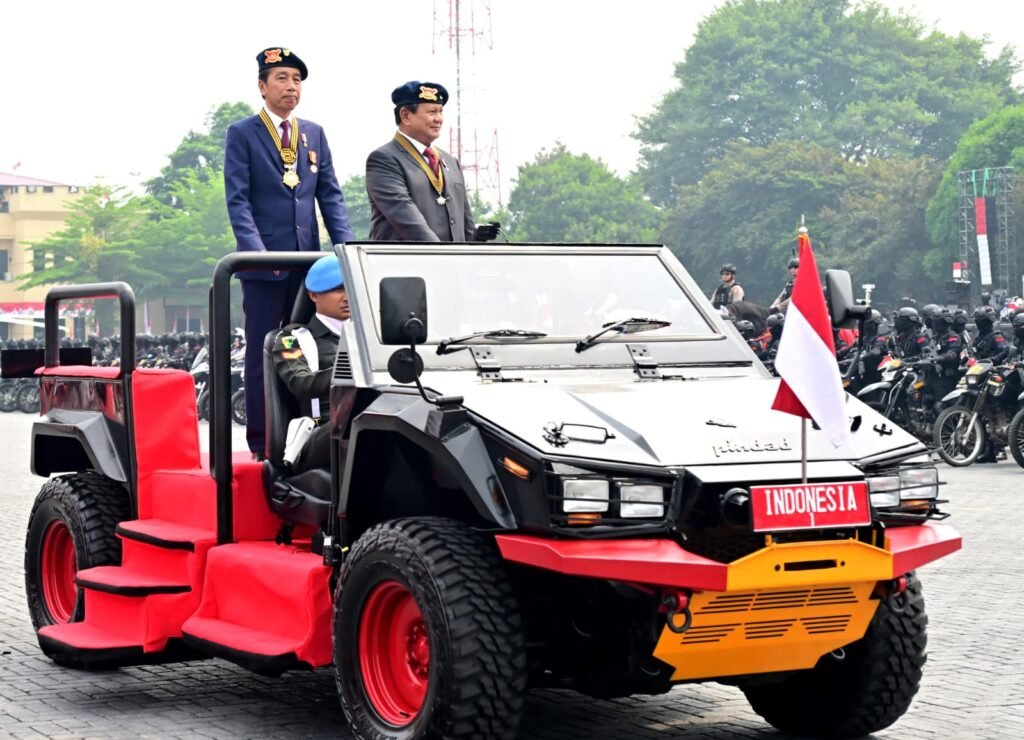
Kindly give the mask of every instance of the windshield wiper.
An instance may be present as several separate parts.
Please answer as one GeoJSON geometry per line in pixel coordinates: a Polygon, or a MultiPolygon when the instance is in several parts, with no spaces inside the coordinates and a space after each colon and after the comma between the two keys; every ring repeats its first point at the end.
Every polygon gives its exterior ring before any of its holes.
{"type": "Polygon", "coordinates": [[[442,355],[458,351],[467,347],[461,346],[480,338],[516,341],[521,340],[527,341],[547,337],[547,333],[520,329],[498,329],[474,332],[463,336],[447,338],[439,342],[436,353],[442,355]]]}
{"type": "Polygon", "coordinates": [[[602,325],[601,330],[584,338],[576,343],[575,352],[580,353],[598,344],[598,339],[607,334],[613,332],[620,334],[629,334],[650,331],[670,326],[671,322],[665,320],[647,317],[639,317],[637,318],[630,318],[602,325]]]}

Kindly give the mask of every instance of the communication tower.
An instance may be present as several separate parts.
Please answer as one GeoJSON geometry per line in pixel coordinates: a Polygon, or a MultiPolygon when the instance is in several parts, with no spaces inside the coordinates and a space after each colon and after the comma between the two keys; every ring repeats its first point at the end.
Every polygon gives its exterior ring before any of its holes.
{"type": "Polygon", "coordinates": [[[959,256],[963,272],[963,279],[969,282],[972,296],[976,297],[983,291],[1000,292],[1003,296],[1022,293],[1021,277],[1018,267],[1014,201],[1015,175],[1013,167],[995,167],[958,172],[959,196],[959,256]]]}

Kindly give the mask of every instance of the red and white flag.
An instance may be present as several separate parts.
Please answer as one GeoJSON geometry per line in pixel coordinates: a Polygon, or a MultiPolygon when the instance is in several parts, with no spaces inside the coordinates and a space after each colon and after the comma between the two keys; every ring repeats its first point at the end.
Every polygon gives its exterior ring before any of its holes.
{"type": "Polygon", "coordinates": [[[837,364],[831,324],[818,271],[808,235],[803,229],[798,238],[799,266],[789,307],[786,312],[784,329],[775,361],[775,367],[782,379],[772,409],[814,420],[824,432],[831,443],[837,447],[847,440],[849,433],[845,404],[845,394],[837,364]]]}

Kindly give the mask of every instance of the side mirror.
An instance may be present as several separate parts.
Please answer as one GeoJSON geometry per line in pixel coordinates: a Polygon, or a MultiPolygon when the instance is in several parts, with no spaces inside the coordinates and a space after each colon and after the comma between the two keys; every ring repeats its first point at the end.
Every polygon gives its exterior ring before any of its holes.
{"type": "Polygon", "coordinates": [[[427,337],[427,307],[425,281],[418,277],[391,277],[382,279],[380,285],[380,309],[382,340],[385,345],[415,345],[425,341],[427,337]]]}
{"type": "Polygon", "coordinates": [[[834,328],[854,328],[865,318],[870,314],[870,306],[858,305],[854,297],[851,277],[847,271],[830,269],[826,271],[826,281],[825,294],[827,306],[834,328]]]}

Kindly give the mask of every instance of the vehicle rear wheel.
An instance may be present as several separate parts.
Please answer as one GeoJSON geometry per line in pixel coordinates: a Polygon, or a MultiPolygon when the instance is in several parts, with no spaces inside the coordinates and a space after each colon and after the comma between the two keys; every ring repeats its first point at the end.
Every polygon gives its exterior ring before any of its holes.
{"type": "Polygon", "coordinates": [[[919,687],[925,659],[927,617],[920,583],[912,572],[906,576],[908,584],[903,594],[889,596],[881,600],[864,638],[839,651],[822,657],[814,669],[799,672],[772,683],[748,683],[741,686],[754,711],[779,730],[802,737],[838,739],[862,737],[890,726],[906,712],[919,687]]]}
{"type": "Polygon", "coordinates": [[[17,405],[20,411],[24,413],[37,413],[39,410],[40,391],[38,381],[32,381],[21,386],[17,393],[17,405]]]}
{"type": "Polygon", "coordinates": [[[954,406],[944,410],[935,421],[933,433],[933,441],[941,458],[950,465],[959,467],[971,465],[976,461],[983,450],[986,437],[981,417],[975,416],[971,408],[964,406],[954,406]]]}
{"type": "Polygon", "coordinates": [[[239,389],[231,396],[231,411],[234,422],[243,426],[247,424],[245,397],[244,387],[239,389]]]}
{"type": "Polygon", "coordinates": [[[12,380],[5,380],[0,383],[0,412],[8,413],[17,410],[17,388],[16,381],[12,380]]]}
{"type": "Polygon", "coordinates": [[[199,395],[197,399],[197,413],[199,420],[209,420],[210,394],[209,389],[204,389],[199,395]]]}
{"type": "Polygon", "coordinates": [[[1013,458],[1019,466],[1024,467],[1024,407],[1014,415],[1009,425],[1007,434],[1009,450],[1013,458]]]}
{"type": "Polygon", "coordinates": [[[459,523],[443,519],[425,518],[390,521],[368,530],[357,540],[342,568],[335,598],[334,649],[335,673],[341,704],[356,738],[513,738],[522,712],[526,682],[526,649],[522,621],[509,575],[492,540],[459,523]]]}
{"type": "Polygon", "coordinates": [[[36,630],[48,625],[80,621],[84,618],[84,605],[81,590],[74,581],[78,570],[103,565],[117,565],[121,559],[121,544],[115,533],[116,524],[130,517],[128,496],[124,485],[91,472],[52,478],[42,486],[30,515],[26,543],[25,565],[26,591],[31,619],[36,630]]]}

